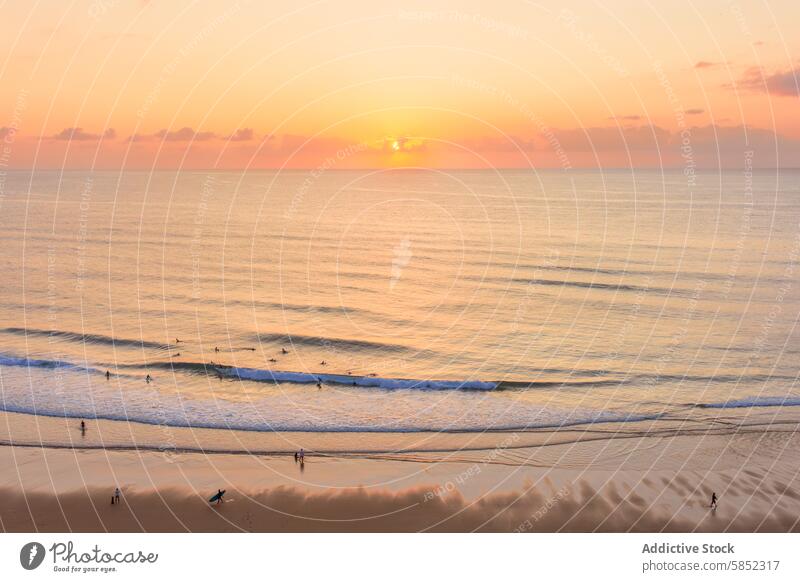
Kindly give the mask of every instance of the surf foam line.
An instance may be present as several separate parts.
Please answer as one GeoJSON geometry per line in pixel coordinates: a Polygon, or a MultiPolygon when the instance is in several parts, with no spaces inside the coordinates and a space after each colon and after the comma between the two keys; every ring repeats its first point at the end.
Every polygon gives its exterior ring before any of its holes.
{"type": "Polygon", "coordinates": [[[0,356],[0,366],[19,367],[29,367],[51,369],[66,369],[80,372],[101,373],[99,370],[89,367],[80,366],[66,361],[33,359],[29,358],[23,358],[4,356],[0,356]]]}
{"type": "Polygon", "coordinates": [[[482,390],[487,391],[497,389],[498,383],[494,382],[467,380],[433,380],[399,379],[365,376],[355,376],[335,374],[316,374],[296,372],[276,371],[261,369],[234,367],[213,366],[209,368],[224,376],[244,380],[279,383],[317,384],[317,382],[362,387],[375,387],[385,389],[471,390],[482,390]]]}
{"type": "Polygon", "coordinates": [[[784,396],[755,396],[751,397],[723,402],[697,404],[697,407],[702,408],[718,409],[737,408],[760,407],[781,407],[800,406],[800,397],[784,396]]]}
{"type": "MultiPolygon", "coordinates": [[[[212,363],[160,360],[139,364],[111,363],[99,363],[102,369],[60,360],[47,360],[12,356],[0,354],[0,366],[27,367],[47,369],[59,369],[92,374],[105,374],[105,369],[112,370],[113,376],[128,376],[119,370],[140,370],[143,376],[149,370],[161,370],[199,375],[215,375],[234,380],[282,384],[312,384],[321,383],[364,388],[374,388],[390,390],[453,390],[472,391],[593,388],[630,386],[635,389],[638,382],[651,377],[647,375],[598,379],[578,379],[519,381],[501,380],[450,380],[389,378],[374,376],[284,371],[257,368],[235,367],[212,363]]],[[[713,403],[702,403],[688,404],[701,408],[722,408],[784,406],[800,406],[800,397],[767,396],[713,403]]],[[[794,379],[794,377],[777,375],[753,375],[749,376],[657,376],[662,381],[714,381],[723,382],[760,381],[780,379],[794,379]]]]}
{"type": "Polygon", "coordinates": [[[572,427],[625,424],[651,420],[655,421],[663,419],[665,414],[637,415],[622,413],[618,414],[599,411],[576,417],[568,417],[560,420],[510,424],[455,426],[447,424],[440,426],[404,426],[393,423],[378,426],[354,424],[328,425],[317,425],[301,423],[257,421],[252,423],[244,419],[232,420],[228,418],[209,420],[205,413],[202,418],[185,414],[166,418],[140,411],[127,411],[123,414],[97,410],[67,410],[62,406],[49,406],[45,405],[23,406],[5,403],[0,398],[0,411],[44,417],[115,421],[154,426],[193,429],[230,430],[246,432],[295,432],[318,433],[393,433],[397,434],[420,433],[445,433],[460,434],[567,429],[572,427]]]}

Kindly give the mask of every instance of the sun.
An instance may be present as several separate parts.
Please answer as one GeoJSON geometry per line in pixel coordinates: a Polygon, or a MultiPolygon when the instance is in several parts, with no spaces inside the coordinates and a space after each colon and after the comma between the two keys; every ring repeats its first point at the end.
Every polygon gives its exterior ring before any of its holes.
{"type": "Polygon", "coordinates": [[[393,151],[399,151],[401,146],[400,145],[399,141],[395,140],[394,142],[393,140],[392,147],[391,145],[393,151]]]}

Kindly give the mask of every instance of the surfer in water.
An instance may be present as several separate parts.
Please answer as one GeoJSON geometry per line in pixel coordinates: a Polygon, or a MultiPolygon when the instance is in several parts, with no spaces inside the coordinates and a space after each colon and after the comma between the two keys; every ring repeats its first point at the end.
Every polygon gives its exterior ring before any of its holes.
{"type": "Polygon", "coordinates": [[[219,353],[218,352],[220,351],[219,348],[215,346],[215,352],[219,353]]]}
{"type": "Polygon", "coordinates": [[[110,380],[110,372],[107,370],[105,374],[106,379],[107,381],[110,380]]]}
{"type": "Polygon", "coordinates": [[[151,383],[152,379],[152,378],[148,373],[146,377],[146,382],[147,384],[151,383]]]}
{"type": "Polygon", "coordinates": [[[327,362],[324,360],[320,362],[320,365],[325,366],[327,365],[327,362]]]}
{"type": "Polygon", "coordinates": [[[177,338],[175,338],[175,340],[176,344],[181,343],[181,340],[177,338]]]}
{"type": "Polygon", "coordinates": [[[281,348],[282,355],[283,354],[285,355],[288,354],[288,352],[285,348],[281,348]]]}
{"type": "Polygon", "coordinates": [[[712,492],[712,494],[710,508],[715,509],[717,508],[717,496],[715,492],[712,492]]]}

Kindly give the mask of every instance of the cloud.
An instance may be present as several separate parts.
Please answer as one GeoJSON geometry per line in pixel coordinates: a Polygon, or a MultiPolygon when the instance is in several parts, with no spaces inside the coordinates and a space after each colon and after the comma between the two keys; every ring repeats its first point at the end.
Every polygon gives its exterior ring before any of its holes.
{"type": "Polygon", "coordinates": [[[233,142],[248,141],[252,140],[254,137],[254,132],[252,128],[240,128],[230,135],[225,138],[226,139],[233,142]]]}
{"type": "Polygon", "coordinates": [[[426,147],[424,140],[417,138],[413,138],[402,136],[398,137],[387,137],[380,141],[376,149],[389,153],[404,152],[415,152],[424,151],[426,147]]]}
{"type": "Polygon", "coordinates": [[[796,69],[774,74],[766,79],[767,87],[771,93],[776,93],[783,96],[800,96],[800,69],[796,69]]]}
{"type": "Polygon", "coordinates": [[[670,136],[668,131],[654,125],[642,125],[634,127],[591,127],[560,130],[554,132],[561,146],[567,151],[590,151],[594,150],[603,151],[655,150],[660,144],[667,143],[670,136]]]}
{"type": "Polygon", "coordinates": [[[689,108],[691,109],[687,109],[683,112],[687,115],[699,115],[705,113],[704,109],[698,108],[689,108]]]}
{"type": "Polygon", "coordinates": [[[800,68],[769,74],[768,75],[762,67],[750,67],[744,73],[738,82],[736,86],[753,91],[759,91],[781,96],[800,96],[800,68]]]}
{"type": "Polygon", "coordinates": [[[547,160],[558,154],[576,166],[598,165],[669,166],[686,166],[690,161],[700,167],[743,167],[746,152],[752,152],[753,167],[795,167],[800,165],[800,138],[778,134],[774,130],[741,125],[719,125],[689,126],[682,130],[670,130],[654,125],[593,127],[553,130],[553,136],[539,135],[541,142],[539,160],[547,160]]]}
{"type": "Polygon", "coordinates": [[[506,137],[482,137],[465,140],[461,144],[470,151],[485,152],[529,152],[538,149],[535,140],[514,136],[506,137]]]}
{"type": "Polygon", "coordinates": [[[694,66],[695,69],[705,69],[717,67],[721,65],[722,65],[722,63],[716,62],[702,61],[698,61],[694,66]]]}
{"type": "Polygon", "coordinates": [[[154,137],[163,139],[165,141],[205,141],[216,138],[216,134],[212,132],[197,132],[189,127],[184,127],[178,130],[172,131],[163,129],[156,133],[154,137]]]}
{"type": "Polygon", "coordinates": [[[639,121],[645,119],[639,115],[623,115],[621,116],[610,116],[606,119],[620,121],[639,121]]]}
{"type": "Polygon", "coordinates": [[[102,139],[115,139],[116,135],[116,131],[112,128],[109,128],[101,134],[86,132],[80,127],[64,128],[62,131],[52,136],[54,140],[73,141],[96,141],[102,139]]]}
{"type": "Polygon", "coordinates": [[[157,140],[162,140],[168,142],[183,142],[206,141],[219,138],[214,132],[198,132],[189,127],[184,127],[180,129],[172,131],[163,129],[153,134],[134,134],[129,137],[128,141],[133,142],[137,142],[157,140]]]}

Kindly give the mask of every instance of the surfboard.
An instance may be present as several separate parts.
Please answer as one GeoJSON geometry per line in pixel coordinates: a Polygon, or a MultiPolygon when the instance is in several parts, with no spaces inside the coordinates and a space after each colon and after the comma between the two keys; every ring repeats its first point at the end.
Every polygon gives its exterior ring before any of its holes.
{"type": "Polygon", "coordinates": [[[222,496],[225,492],[225,490],[220,491],[222,492],[216,494],[211,498],[207,501],[211,502],[214,502],[221,498],[222,496]]]}

